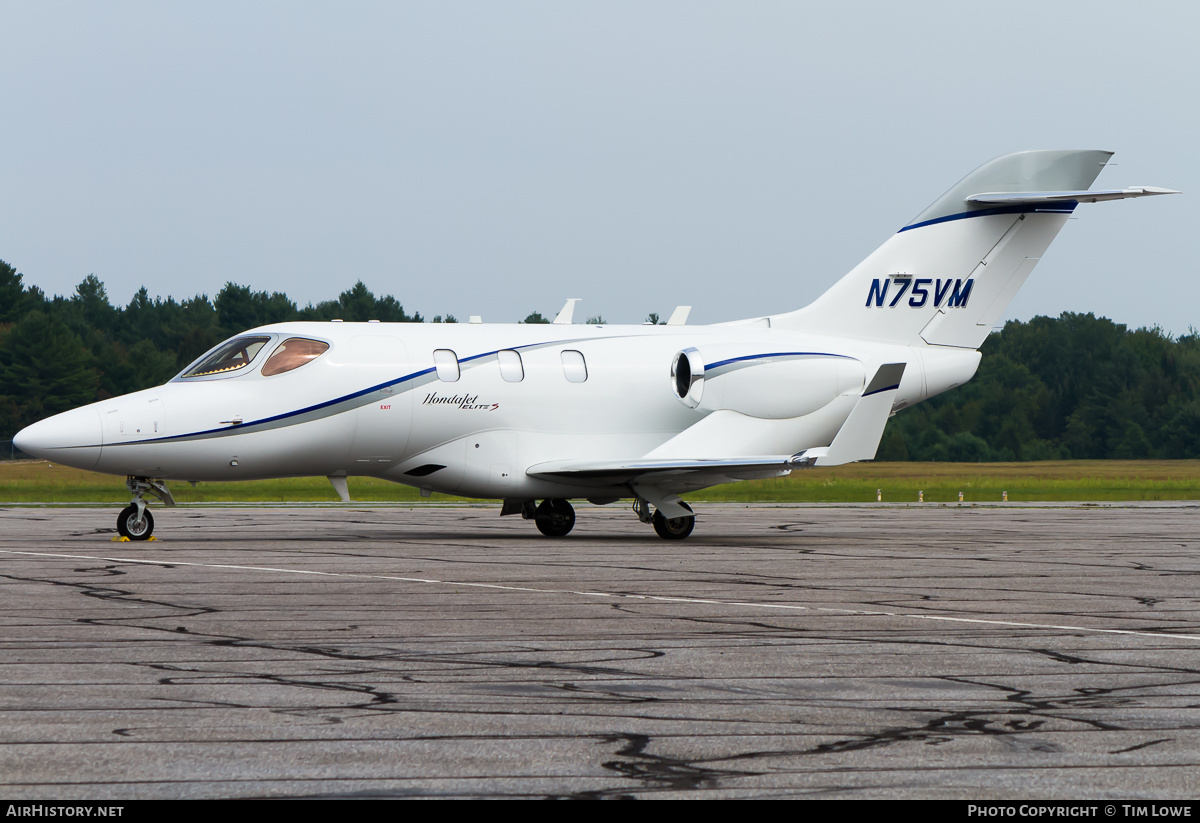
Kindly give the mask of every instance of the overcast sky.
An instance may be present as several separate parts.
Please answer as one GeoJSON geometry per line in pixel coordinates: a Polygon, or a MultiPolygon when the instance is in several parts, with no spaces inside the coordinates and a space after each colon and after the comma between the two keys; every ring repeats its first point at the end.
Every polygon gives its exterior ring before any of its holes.
{"type": "Polygon", "coordinates": [[[1184,195],[1080,207],[1009,310],[1010,319],[1088,310],[1131,326],[1158,325],[1177,335],[1200,323],[1193,234],[1200,218],[1198,3],[1110,2],[905,3],[643,2],[64,2],[0,2],[0,256],[49,294],[69,294],[89,272],[104,280],[113,303],[125,304],[142,284],[157,296],[215,295],[227,281],[288,295],[301,304],[332,298],[361,278],[376,294],[394,294],[408,310],[513,323],[534,310],[553,315],[567,297],[584,298],[576,314],[629,323],[691,303],[693,323],[729,320],[800,307],[813,299],[971,169],[1000,154],[1031,148],[1097,148],[1118,152],[1096,186],[1156,185],[1185,190],[1184,195]]]}

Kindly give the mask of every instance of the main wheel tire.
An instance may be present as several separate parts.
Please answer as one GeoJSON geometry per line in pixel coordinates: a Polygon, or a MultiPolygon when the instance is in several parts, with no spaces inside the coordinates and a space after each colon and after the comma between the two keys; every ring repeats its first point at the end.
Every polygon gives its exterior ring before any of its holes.
{"type": "MultiPolygon", "coordinates": [[[[683,540],[691,534],[695,526],[695,516],[668,519],[656,510],[653,519],[653,525],[656,532],[661,538],[669,540],[683,540]]],[[[680,502],[682,506],[690,512],[691,508],[688,504],[680,502]]]]}
{"type": "Polygon", "coordinates": [[[121,511],[117,521],[117,528],[120,535],[132,541],[147,540],[153,532],[154,526],[153,518],[149,509],[144,509],[142,517],[138,518],[136,505],[132,504],[121,511]]]}
{"type": "Polygon", "coordinates": [[[575,522],[575,513],[573,508],[567,500],[561,499],[549,499],[542,502],[537,508],[535,514],[535,523],[542,534],[549,537],[563,537],[571,531],[575,522]]]}

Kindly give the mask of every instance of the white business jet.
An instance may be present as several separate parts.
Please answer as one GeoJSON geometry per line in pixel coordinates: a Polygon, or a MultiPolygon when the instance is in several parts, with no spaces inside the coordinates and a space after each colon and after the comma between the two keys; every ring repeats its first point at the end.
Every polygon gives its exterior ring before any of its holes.
{"type": "Polygon", "coordinates": [[[126,476],[133,502],[117,518],[121,536],[148,539],[154,528],[146,497],[174,504],[165,481],[219,481],[325,475],[345,501],[348,476],[373,476],[447,494],[503,500],[501,514],[532,518],[543,535],[564,537],[576,522],[570,498],[605,504],[631,498],[636,515],[665,539],[684,539],[694,528],[695,516],[681,494],[740,479],[784,476],[798,468],[873,459],[889,415],[969,380],[978,368],[980,346],[1077,204],[1174,192],[1150,187],[1087,191],[1112,154],[1104,151],[1027,151],[996,158],[965,177],[808,307],[792,312],[706,326],[688,326],[683,306],[665,326],[609,326],[572,324],[573,300],[550,325],[293,322],[259,327],[218,345],[164,385],[59,414],[20,431],[15,445],[29,454],[69,466],[126,476]]]}

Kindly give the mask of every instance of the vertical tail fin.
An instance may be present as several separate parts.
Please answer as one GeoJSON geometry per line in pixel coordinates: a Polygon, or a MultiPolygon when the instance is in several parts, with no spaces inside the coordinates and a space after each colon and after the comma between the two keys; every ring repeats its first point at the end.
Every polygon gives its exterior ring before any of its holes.
{"type": "MultiPolygon", "coordinates": [[[[1088,150],[1024,151],[996,158],[970,173],[808,307],[771,318],[771,326],[910,344],[920,343],[975,348],[979,347],[1080,200],[1087,199],[1088,189],[1110,157],[1112,152],[1088,150]]],[[[1116,199],[1119,193],[1106,192],[1100,199],[1116,199]]],[[[1159,192],[1138,190],[1142,194],[1159,192]]]]}

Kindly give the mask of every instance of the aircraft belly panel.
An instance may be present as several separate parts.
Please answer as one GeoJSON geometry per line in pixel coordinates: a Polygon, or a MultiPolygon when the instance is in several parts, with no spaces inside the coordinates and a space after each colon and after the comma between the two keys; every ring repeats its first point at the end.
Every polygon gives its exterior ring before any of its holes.
{"type": "Polygon", "coordinates": [[[466,496],[488,498],[501,498],[509,495],[518,485],[519,478],[514,472],[517,456],[518,434],[513,431],[489,431],[470,436],[465,442],[463,476],[458,492],[466,496]]]}

